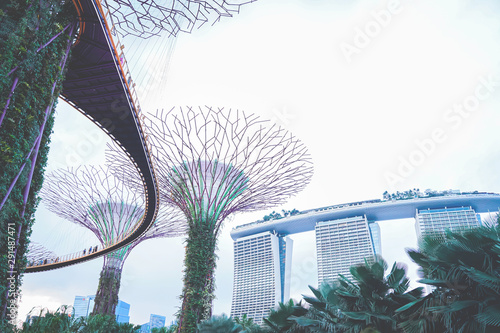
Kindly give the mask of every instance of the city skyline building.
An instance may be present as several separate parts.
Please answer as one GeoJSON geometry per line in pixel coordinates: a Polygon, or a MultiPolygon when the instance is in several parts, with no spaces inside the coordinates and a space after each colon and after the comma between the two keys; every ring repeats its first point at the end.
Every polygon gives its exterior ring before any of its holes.
{"type": "Polygon", "coordinates": [[[351,265],[362,264],[366,258],[373,258],[377,255],[381,255],[381,245],[380,226],[375,222],[369,223],[365,215],[323,222],[318,222],[315,228],[318,275],[318,286],[325,282],[330,283],[337,279],[340,273],[351,280],[352,277],[350,270],[351,265]]]}
{"type": "Polygon", "coordinates": [[[277,304],[288,300],[290,296],[291,261],[293,242],[291,238],[269,232],[266,232],[238,239],[234,244],[234,251],[235,255],[234,268],[233,296],[231,310],[231,317],[240,317],[245,314],[259,324],[277,304]]]}
{"type": "MultiPolygon", "coordinates": [[[[75,296],[75,298],[73,306],[75,314],[74,313],[75,318],[84,317],[88,317],[91,313],[93,309],[95,300],[95,295],[89,295],[87,296],[75,296]]],[[[128,323],[130,318],[129,314],[130,310],[130,304],[125,302],[119,299],[115,311],[115,316],[116,322],[121,323],[128,323]]]]}
{"type": "Polygon", "coordinates": [[[153,328],[161,328],[165,326],[166,321],[166,317],[164,316],[154,314],[150,314],[150,321],[142,325],[141,326],[140,332],[143,333],[150,333],[153,328]]]}
{"type": "Polygon", "coordinates": [[[469,207],[460,207],[437,209],[433,209],[417,210],[415,217],[415,227],[418,238],[429,235],[442,234],[445,230],[458,231],[481,226],[481,220],[480,215],[476,213],[472,207],[468,206],[469,207]]]}

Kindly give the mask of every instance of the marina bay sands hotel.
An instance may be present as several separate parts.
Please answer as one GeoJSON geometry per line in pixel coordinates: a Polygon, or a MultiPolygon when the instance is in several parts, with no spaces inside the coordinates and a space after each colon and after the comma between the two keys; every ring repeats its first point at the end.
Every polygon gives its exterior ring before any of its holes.
{"type": "Polygon", "coordinates": [[[453,231],[482,225],[479,213],[498,212],[500,205],[500,195],[489,193],[457,193],[447,192],[447,195],[420,197],[402,200],[374,200],[343,204],[303,211],[298,214],[268,221],[259,221],[236,227],[230,232],[234,242],[234,280],[231,313],[231,317],[240,317],[245,314],[259,324],[278,303],[289,300],[292,248],[293,242],[288,235],[315,230],[318,274],[318,284],[336,279],[340,273],[350,278],[349,266],[364,262],[364,258],[368,258],[381,253],[381,234],[377,221],[410,218],[415,218],[416,233],[419,237],[449,229],[453,231]]]}

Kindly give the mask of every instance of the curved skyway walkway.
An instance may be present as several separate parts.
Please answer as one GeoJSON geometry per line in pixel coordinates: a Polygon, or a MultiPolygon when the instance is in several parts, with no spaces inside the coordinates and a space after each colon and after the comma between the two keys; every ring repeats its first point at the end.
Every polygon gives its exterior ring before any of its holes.
{"type": "Polygon", "coordinates": [[[112,37],[111,29],[108,25],[108,13],[101,6],[99,0],[73,0],[77,9],[79,22],[79,34],[72,49],[72,53],[65,80],[63,84],[62,98],[96,124],[124,149],[134,162],[141,176],[144,186],[146,198],[146,210],[143,218],[135,229],[111,246],[104,248],[97,246],[59,257],[29,263],[25,273],[45,271],[59,268],[90,260],[116,250],[130,243],[149,229],[155,219],[158,207],[158,197],[156,179],[146,143],[146,138],[139,121],[141,113],[134,90],[132,81],[122,49],[116,37],[112,37]]]}

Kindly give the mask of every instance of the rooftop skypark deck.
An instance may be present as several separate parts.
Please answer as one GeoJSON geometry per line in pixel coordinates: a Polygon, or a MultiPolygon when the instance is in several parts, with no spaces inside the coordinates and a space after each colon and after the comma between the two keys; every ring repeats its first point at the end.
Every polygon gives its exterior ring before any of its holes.
{"type": "Polygon", "coordinates": [[[380,221],[397,219],[414,218],[417,210],[436,209],[469,206],[479,213],[494,212],[498,211],[500,207],[500,194],[490,193],[475,193],[467,193],[431,196],[397,200],[379,200],[379,199],[335,205],[303,211],[295,215],[267,221],[259,221],[239,226],[235,228],[231,231],[231,237],[235,240],[239,238],[267,231],[276,232],[280,234],[286,235],[314,230],[315,226],[317,222],[327,221],[365,215],[369,221],[380,221]]]}

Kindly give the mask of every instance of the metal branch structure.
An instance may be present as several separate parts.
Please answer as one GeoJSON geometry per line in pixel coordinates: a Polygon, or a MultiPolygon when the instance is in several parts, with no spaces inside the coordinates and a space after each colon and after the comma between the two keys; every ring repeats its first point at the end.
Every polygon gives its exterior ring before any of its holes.
{"type": "MultiPolygon", "coordinates": [[[[217,239],[222,224],[226,217],[233,213],[260,210],[285,203],[288,198],[304,188],[309,182],[314,170],[305,145],[285,130],[260,119],[255,115],[242,112],[206,107],[192,108],[188,107],[159,112],[145,119],[145,130],[149,136],[160,189],[160,201],[178,206],[187,217],[189,228],[186,250],[183,302],[179,316],[179,332],[193,332],[198,322],[210,316],[214,287],[215,254],[217,239]]],[[[117,155],[107,159],[117,171],[127,169],[117,155]]],[[[131,186],[139,186],[131,181],[131,186]]],[[[120,152],[114,149],[116,155],[120,152]]]]}
{"type": "Polygon", "coordinates": [[[27,265],[29,266],[33,265],[37,263],[42,263],[42,265],[44,261],[55,261],[59,260],[57,254],[51,251],[46,248],[41,244],[36,242],[31,242],[28,247],[27,260],[27,265]]]}
{"type": "MultiPolygon", "coordinates": [[[[42,191],[42,200],[47,208],[59,216],[85,228],[93,232],[103,248],[115,243],[131,234],[140,222],[145,212],[144,194],[139,190],[133,190],[117,178],[112,176],[108,167],[85,166],[74,169],[66,170],[61,169],[53,172],[47,176],[42,191]]],[[[118,250],[105,255],[94,306],[94,314],[102,314],[113,315],[118,301],[118,294],[123,264],[133,248],[145,240],[153,238],[178,236],[185,234],[186,228],[181,212],[173,207],[164,205],[160,207],[156,220],[151,228],[130,244],[118,250]]],[[[92,246],[88,249],[83,249],[83,255],[98,251],[98,246],[92,246]]],[[[136,172],[135,178],[140,178],[136,172]]]]}
{"type": "Polygon", "coordinates": [[[202,0],[198,1],[190,0],[104,0],[103,3],[108,10],[113,24],[117,32],[123,36],[130,35],[146,38],[159,35],[165,31],[169,36],[176,36],[180,32],[190,32],[195,28],[200,28],[204,23],[214,24],[219,21],[222,17],[232,17],[234,13],[238,13],[242,5],[256,1],[257,0],[236,0],[232,1],[220,0],[202,0]]]}

